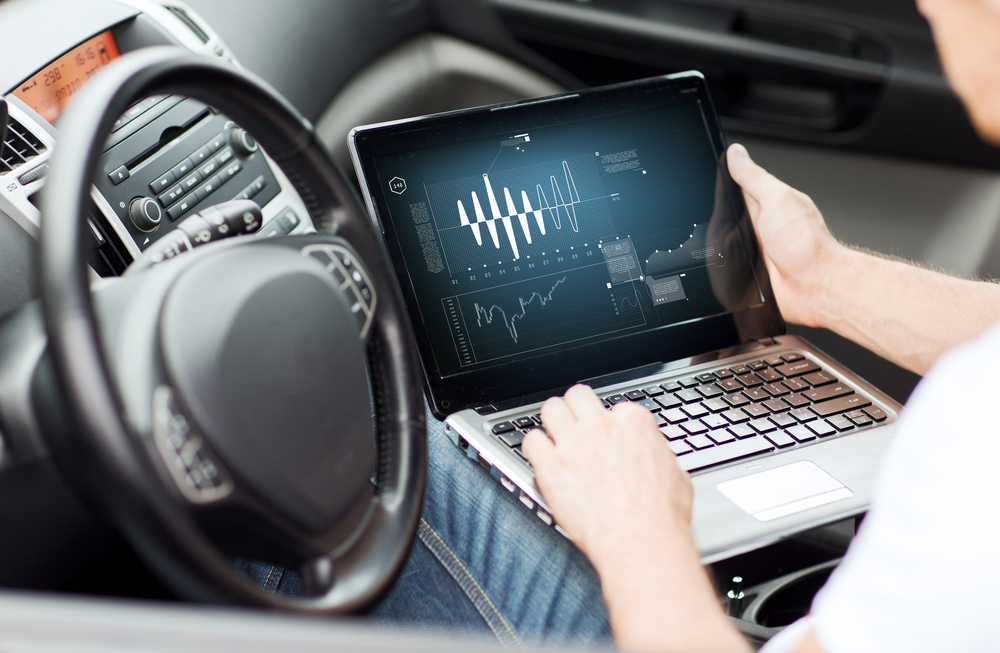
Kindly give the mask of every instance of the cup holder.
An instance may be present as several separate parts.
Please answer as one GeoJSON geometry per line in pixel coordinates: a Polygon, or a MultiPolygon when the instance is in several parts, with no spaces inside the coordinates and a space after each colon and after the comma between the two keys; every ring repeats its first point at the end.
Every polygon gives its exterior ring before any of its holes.
{"type": "Polygon", "coordinates": [[[753,598],[741,615],[742,619],[769,628],[780,628],[786,626],[803,617],[809,612],[813,599],[840,561],[839,558],[776,579],[746,590],[746,595],[753,598]]]}

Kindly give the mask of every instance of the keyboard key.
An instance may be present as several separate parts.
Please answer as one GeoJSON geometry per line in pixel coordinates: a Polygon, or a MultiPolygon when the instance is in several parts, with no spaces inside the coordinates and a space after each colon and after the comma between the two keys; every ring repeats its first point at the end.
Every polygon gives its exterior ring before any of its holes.
{"type": "Polygon", "coordinates": [[[605,398],[609,405],[613,406],[619,403],[627,402],[629,400],[622,394],[615,394],[605,398]]]}
{"type": "Polygon", "coordinates": [[[749,421],[750,416],[741,409],[735,408],[721,414],[733,424],[737,424],[749,421]]]}
{"type": "Polygon", "coordinates": [[[753,401],[757,401],[758,402],[766,400],[770,398],[770,396],[766,391],[759,387],[755,388],[749,388],[743,392],[747,397],[753,401]]]}
{"type": "Polygon", "coordinates": [[[767,369],[767,365],[764,361],[760,360],[758,361],[754,361],[747,364],[747,367],[755,371],[759,371],[762,370],[767,369]]]}
{"type": "Polygon", "coordinates": [[[726,396],[723,398],[729,405],[733,407],[737,407],[742,406],[749,403],[751,401],[742,393],[737,392],[726,396]]]}
{"type": "Polygon", "coordinates": [[[728,378],[733,376],[733,373],[728,369],[722,369],[714,371],[714,373],[717,378],[722,379],[728,378]]]}
{"type": "Polygon", "coordinates": [[[787,429],[786,433],[792,436],[797,442],[808,442],[816,439],[816,435],[804,425],[797,425],[787,429]]]}
{"type": "Polygon", "coordinates": [[[839,380],[830,373],[822,369],[821,371],[809,374],[802,377],[802,380],[811,384],[812,386],[817,387],[837,382],[839,380]]]}
{"type": "Polygon", "coordinates": [[[728,378],[720,380],[718,383],[724,390],[729,391],[734,391],[741,390],[744,386],[738,381],[733,377],[728,378]]]}
{"type": "Polygon", "coordinates": [[[693,435],[685,440],[690,446],[696,450],[706,449],[715,446],[714,442],[704,435],[693,435]]]}
{"type": "Polygon", "coordinates": [[[798,361],[804,359],[804,355],[794,352],[782,355],[781,358],[786,362],[791,362],[798,361]]]}
{"type": "Polygon", "coordinates": [[[678,380],[677,382],[684,388],[691,388],[695,387],[701,383],[693,376],[691,377],[686,377],[678,380]]]}
{"type": "Polygon", "coordinates": [[[820,402],[850,394],[854,391],[848,386],[841,383],[827,385],[810,390],[803,391],[803,395],[814,402],[820,402]]]}
{"type": "Polygon", "coordinates": [[[743,439],[757,435],[757,432],[747,424],[737,424],[726,429],[736,437],[736,438],[743,439]]]}
{"type": "Polygon", "coordinates": [[[710,383],[716,379],[713,373],[703,373],[696,376],[697,379],[702,383],[710,383]]]}
{"type": "Polygon", "coordinates": [[[831,415],[867,406],[869,406],[871,402],[861,395],[852,394],[850,395],[827,401],[810,406],[811,410],[821,417],[827,417],[831,415]]]}
{"type": "Polygon", "coordinates": [[[643,387],[643,392],[650,397],[654,397],[659,396],[663,394],[663,390],[658,386],[653,386],[643,387]]]}
{"type": "Polygon", "coordinates": [[[541,413],[537,413],[533,415],[532,416],[532,420],[536,423],[534,424],[540,425],[542,424],[542,420],[540,414],[541,413]]]}
{"type": "Polygon", "coordinates": [[[840,432],[843,432],[854,428],[854,423],[843,415],[836,415],[825,420],[840,432]]]}
{"type": "Polygon", "coordinates": [[[660,385],[661,389],[668,393],[672,393],[683,389],[681,385],[676,382],[668,382],[660,385]]]}
{"type": "Polygon", "coordinates": [[[747,374],[753,371],[746,365],[738,365],[731,368],[731,372],[738,376],[747,374]]]}
{"type": "Polygon", "coordinates": [[[651,412],[657,412],[661,410],[661,406],[653,400],[648,398],[640,401],[633,402],[646,408],[651,412]]]}
{"type": "Polygon", "coordinates": [[[732,442],[736,439],[734,435],[725,429],[717,429],[709,432],[707,435],[711,440],[717,444],[723,444],[732,442]]]}
{"type": "Polygon", "coordinates": [[[779,399],[770,399],[761,403],[768,408],[771,412],[777,413],[789,410],[790,406],[779,399]]]}
{"type": "Polygon", "coordinates": [[[785,377],[792,377],[819,371],[821,368],[815,363],[807,359],[803,359],[774,368],[785,377]]]}
{"type": "Polygon", "coordinates": [[[864,412],[875,421],[879,422],[883,421],[888,417],[884,410],[876,406],[870,406],[872,407],[865,408],[864,412]]]}
{"type": "Polygon", "coordinates": [[[665,427],[661,427],[660,430],[668,440],[673,441],[680,439],[686,438],[688,434],[677,425],[670,425],[665,427]]]}
{"type": "Polygon", "coordinates": [[[624,393],[626,398],[632,401],[639,401],[645,399],[646,395],[640,390],[634,390],[624,393]]]}
{"type": "Polygon", "coordinates": [[[682,413],[678,408],[662,411],[661,415],[672,424],[677,424],[687,420],[688,416],[682,413]]]}
{"type": "Polygon", "coordinates": [[[835,428],[825,420],[819,420],[805,424],[806,427],[821,437],[826,437],[834,434],[837,432],[835,428]]]}
{"type": "Polygon", "coordinates": [[[760,377],[755,374],[744,374],[736,377],[744,387],[755,387],[763,384],[764,382],[760,377]]]}
{"type": "Polygon", "coordinates": [[[797,420],[802,423],[808,422],[816,419],[816,415],[807,408],[800,408],[791,411],[789,414],[797,420]]]}
{"type": "Polygon", "coordinates": [[[809,400],[799,393],[795,393],[784,397],[781,400],[787,403],[794,408],[798,408],[810,404],[809,400]]]}
{"type": "Polygon", "coordinates": [[[772,383],[763,386],[763,389],[770,395],[774,397],[779,397],[789,393],[790,391],[783,384],[777,383],[772,383]]]}
{"type": "Polygon", "coordinates": [[[731,423],[722,416],[715,414],[708,414],[700,420],[711,429],[717,429],[727,427],[731,423]]]}
{"type": "Polygon", "coordinates": [[[709,414],[709,410],[699,403],[700,404],[689,404],[681,407],[680,410],[692,418],[698,418],[709,414]]]}
{"type": "Polygon", "coordinates": [[[683,440],[675,440],[669,442],[668,445],[675,455],[680,456],[691,453],[694,450],[683,440]]]}
{"type": "Polygon", "coordinates": [[[515,427],[513,423],[509,421],[505,421],[497,424],[493,427],[492,432],[495,434],[499,434],[515,430],[515,427]]]}
{"type": "Polygon", "coordinates": [[[657,421],[657,426],[660,427],[667,426],[670,422],[659,413],[654,413],[654,417],[657,421]]]}
{"type": "Polygon", "coordinates": [[[531,417],[522,417],[514,420],[513,423],[519,428],[523,429],[527,429],[534,428],[535,424],[531,417]]]}
{"type": "Polygon", "coordinates": [[[654,397],[654,401],[661,406],[666,409],[674,408],[679,406],[683,403],[674,394],[667,394],[665,395],[654,397]]]}
{"type": "Polygon", "coordinates": [[[723,399],[717,396],[717,398],[709,399],[703,402],[701,404],[714,413],[721,412],[729,409],[730,405],[723,399]]]}
{"type": "Polygon", "coordinates": [[[809,385],[798,379],[793,378],[782,381],[782,385],[786,386],[788,388],[793,392],[795,392],[809,388],[809,385]]]}
{"type": "Polygon", "coordinates": [[[755,373],[763,380],[768,383],[779,381],[783,378],[781,374],[772,369],[766,368],[755,373]]]}
{"type": "Polygon", "coordinates": [[[702,385],[695,389],[705,398],[712,398],[721,396],[726,392],[716,384],[711,384],[702,385]]]}
{"type": "Polygon", "coordinates": [[[717,446],[678,458],[678,466],[687,471],[692,471],[773,450],[774,446],[763,438],[756,437],[717,446]]]}
{"type": "Polygon", "coordinates": [[[764,360],[771,366],[778,366],[786,362],[779,356],[772,356],[764,360]]]}
{"type": "Polygon", "coordinates": [[[686,404],[691,403],[700,402],[703,398],[697,390],[693,389],[687,389],[674,393],[676,397],[686,404]]]}
{"type": "Polygon", "coordinates": [[[770,414],[770,411],[764,406],[760,404],[750,404],[741,408],[752,417],[764,417],[770,414]]]}
{"type": "Polygon", "coordinates": [[[768,418],[779,427],[783,428],[787,428],[798,424],[797,420],[788,413],[782,413],[773,415],[768,418]]]}
{"type": "Polygon", "coordinates": [[[852,420],[856,418],[865,417],[866,415],[863,410],[857,409],[859,410],[853,410],[844,414],[847,418],[852,420]]]}
{"type": "Polygon", "coordinates": [[[521,444],[524,438],[524,434],[517,430],[505,433],[500,436],[501,440],[510,447],[515,447],[521,444]]]}
{"type": "Polygon", "coordinates": [[[705,433],[710,429],[699,420],[693,420],[680,424],[680,428],[690,435],[699,435],[705,433]]]}
{"type": "Polygon", "coordinates": [[[862,415],[862,416],[850,419],[854,424],[858,426],[866,426],[875,422],[867,415],[862,415]]]}
{"type": "Polygon", "coordinates": [[[782,448],[793,446],[797,442],[790,436],[783,432],[775,432],[764,436],[777,447],[782,448]]]}
{"type": "Polygon", "coordinates": [[[760,418],[749,422],[749,426],[753,428],[756,431],[763,434],[771,432],[777,429],[776,425],[767,418],[760,418]]]}

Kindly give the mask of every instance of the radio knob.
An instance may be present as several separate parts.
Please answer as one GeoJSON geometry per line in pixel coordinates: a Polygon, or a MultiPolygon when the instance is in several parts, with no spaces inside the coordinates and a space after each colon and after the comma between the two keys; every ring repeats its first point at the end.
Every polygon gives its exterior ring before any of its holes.
{"type": "Polygon", "coordinates": [[[241,128],[237,127],[232,127],[229,133],[229,137],[230,143],[236,153],[242,157],[246,157],[252,154],[258,150],[258,145],[255,139],[247,132],[241,128]]]}
{"type": "Polygon", "coordinates": [[[152,198],[147,198],[140,197],[133,199],[129,207],[129,215],[136,228],[144,232],[152,232],[158,227],[162,218],[162,210],[158,203],[152,198]]]}

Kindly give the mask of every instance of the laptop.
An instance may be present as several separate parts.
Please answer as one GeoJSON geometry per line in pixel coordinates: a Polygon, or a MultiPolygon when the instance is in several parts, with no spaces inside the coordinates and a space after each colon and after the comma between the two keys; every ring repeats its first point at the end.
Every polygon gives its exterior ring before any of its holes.
{"type": "Polygon", "coordinates": [[[554,96],[360,127],[350,132],[349,145],[368,209],[405,297],[422,363],[429,406],[453,440],[535,516],[561,533],[520,449],[525,433],[540,424],[540,403],[579,382],[592,386],[608,407],[629,400],[649,409],[695,487],[692,529],[705,563],[757,548],[792,534],[865,512],[881,453],[892,437],[900,405],[801,338],[786,335],[755,232],[738,187],[730,178],[725,159],[726,142],[702,74],[690,72],[554,96]]]}

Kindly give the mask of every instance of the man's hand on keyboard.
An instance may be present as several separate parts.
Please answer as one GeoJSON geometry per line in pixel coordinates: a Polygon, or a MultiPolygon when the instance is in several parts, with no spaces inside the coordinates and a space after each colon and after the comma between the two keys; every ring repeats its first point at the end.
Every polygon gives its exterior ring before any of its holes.
{"type": "Polygon", "coordinates": [[[535,469],[537,482],[557,521],[570,535],[576,544],[598,565],[604,557],[616,557],[639,540],[658,541],[668,534],[688,532],[691,512],[692,490],[688,475],[677,467],[674,455],[648,410],[625,401],[608,412],[591,388],[578,385],[570,389],[563,398],[552,398],[542,406],[541,416],[549,437],[539,430],[528,433],[522,448],[535,469]]]}
{"type": "Polygon", "coordinates": [[[599,574],[617,645],[622,650],[658,650],[664,648],[666,635],[675,650],[704,650],[704,641],[712,641],[716,650],[747,651],[746,643],[724,617],[700,561],[690,530],[692,488],[688,474],[677,466],[675,457],[648,410],[630,402],[619,403],[609,412],[590,388],[580,385],[572,387],[563,398],[552,398],[542,406],[541,417],[547,433],[537,429],[528,433],[521,447],[535,469],[536,481],[559,524],[593,563],[599,574]]]}

